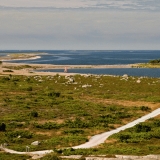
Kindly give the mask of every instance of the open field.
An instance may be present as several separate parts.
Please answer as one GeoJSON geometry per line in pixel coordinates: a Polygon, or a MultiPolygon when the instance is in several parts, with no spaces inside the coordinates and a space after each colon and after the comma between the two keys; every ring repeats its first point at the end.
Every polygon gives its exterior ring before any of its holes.
{"type": "MultiPolygon", "coordinates": [[[[2,72],[0,79],[0,125],[5,124],[5,130],[0,130],[0,144],[7,143],[9,148],[19,151],[25,151],[27,145],[29,146],[31,151],[51,149],[55,150],[57,155],[83,154],[84,155],[98,155],[103,154],[107,155],[124,154],[137,155],[160,154],[160,150],[159,146],[160,142],[159,132],[160,120],[160,116],[159,116],[139,125],[114,135],[101,145],[91,149],[80,149],[76,150],[72,149],[62,149],[82,144],[89,140],[91,136],[119,127],[132,121],[160,107],[160,79],[156,78],[108,76],[104,75],[99,76],[95,75],[63,74],[53,74],[47,73],[48,75],[29,72],[27,71],[22,72],[24,68],[19,72],[2,72]],[[30,144],[35,141],[39,141],[40,143],[37,147],[30,144]]],[[[7,154],[2,152],[0,156],[7,158],[7,154]]],[[[22,155],[20,156],[17,155],[17,159],[22,159],[22,155]]]]}

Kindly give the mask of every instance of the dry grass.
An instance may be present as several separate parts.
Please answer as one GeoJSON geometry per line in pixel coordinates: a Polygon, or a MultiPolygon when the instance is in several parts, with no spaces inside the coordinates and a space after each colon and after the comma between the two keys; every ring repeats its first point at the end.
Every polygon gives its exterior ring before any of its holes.
{"type": "Polygon", "coordinates": [[[134,106],[132,107],[138,106],[136,107],[147,106],[153,110],[154,110],[160,107],[160,103],[147,102],[143,101],[133,101],[123,100],[107,99],[98,98],[94,97],[95,98],[87,96],[82,96],[84,97],[80,97],[88,101],[98,103],[107,104],[112,105],[110,104],[121,105],[124,107],[129,107],[127,106],[131,107],[134,106]]]}

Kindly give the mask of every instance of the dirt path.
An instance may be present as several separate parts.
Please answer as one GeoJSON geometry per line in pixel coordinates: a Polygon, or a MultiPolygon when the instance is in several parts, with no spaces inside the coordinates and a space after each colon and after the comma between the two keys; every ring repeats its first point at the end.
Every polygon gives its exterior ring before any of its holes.
{"type": "Polygon", "coordinates": [[[27,155],[32,156],[32,159],[34,156],[34,159],[37,159],[42,157],[45,156],[45,155],[53,152],[53,150],[45,150],[41,151],[27,152],[20,152],[16,151],[6,148],[5,147],[1,145],[0,148],[2,150],[5,152],[13,154],[23,154],[27,155]]]}
{"type": "Polygon", "coordinates": [[[118,128],[111,131],[106,132],[101,134],[96,135],[90,138],[90,140],[84,144],[77,146],[71,148],[77,149],[84,148],[89,148],[94,147],[102,143],[104,143],[107,138],[112,135],[128,128],[130,128],[134,126],[139,123],[143,122],[160,114],[160,108],[157,109],[147,115],[144,116],[138,119],[123,126],[118,128]]]}

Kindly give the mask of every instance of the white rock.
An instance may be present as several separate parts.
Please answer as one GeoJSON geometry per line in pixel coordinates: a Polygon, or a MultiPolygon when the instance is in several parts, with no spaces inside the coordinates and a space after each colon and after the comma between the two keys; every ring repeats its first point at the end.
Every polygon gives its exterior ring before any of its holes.
{"type": "Polygon", "coordinates": [[[139,79],[135,82],[140,83],[141,81],[139,79]]]}
{"type": "Polygon", "coordinates": [[[129,75],[125,74],[121,77],[126,78],[128,78],[128,76],[129,75]]]}
{"type": "Polygon", "coordinates": [[[40,142],[39,141],[35,141],[30,144],[36,146],[40,144],[40,142]]]}

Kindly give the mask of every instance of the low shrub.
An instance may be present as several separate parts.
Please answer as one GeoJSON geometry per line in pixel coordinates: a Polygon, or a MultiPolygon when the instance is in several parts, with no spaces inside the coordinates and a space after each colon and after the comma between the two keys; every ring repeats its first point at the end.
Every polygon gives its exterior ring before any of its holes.
{"type": "Polygon", "coordinates": [[[3,72],[14,72],[11,70],[3,70],[3,72]]]}
{"type": "Polygon", "coordinates": [[[139,124],[135,126],[135,130],[137,133],[140,132],[147,132],[151,131],[151,127],[149,125],[145,124],[139,124]]]}
{"type": "Polygon", "coordinates": [[[25,89],[28,91],[32,91],[34,89],[30,86],[27,88],[25,89]]]}
{"type": "Polygon", "coordinates": [[[147,111],[152,110],[147,106],[142,106],[139,108],[143,111],[147,111]]]}
{"type": "Polygon", "coordinates": [[[60,92],[51,91],[53,92],[49,92],[46,94],[50,97],[60,97],[60,92]]]}
{"type": "Polygon", "coordinates": [[[58,129],[62,126],[59,124],[51,122],[46,122],[48,123],[42,124],[34,123],[34,125],[36,128],[45,129],[51,130],[52,129],[58,129]]]}
{"type": "Polygon", "coordinates": [[[149,63],[154,64],[159,64],[160,63],[160,59],[157,59],[149,61],[149,63]]]}
{"type": "Polygon", "coordinates": [[[25,138],[29,139],[33,137],[33,133],[32,133],[28,131],[20,130],[16,130],[18,131],[13,131],[7,132],[5,133],[6,137],[13,139],[11,138],[17,138],[19,135],[21,138],[25,138]]]}
{"type": "Polygon", "coordinates": [[[38,117],[38,112],[36,111],[32,111],[30,114],[31,117],[38,117]]]}
{"type": "Polygon", "coordinates": [[[40,159],[43,160],[61,160],[61,158],[54,154],[51,154],[47,155],[40,159]]]}
{"type": "Polygon", "coordinates": [[[82,130],[78,129],[75,129],[71,130],[64,130],[64,133],[67,134],[83,134],[85,132],[82,130]]]}
{"type": "Polygon", "coordinates": [[[1,124],[0,122],[0,131],[5,131],[6,129],[6,124],[2,122],[1,124]]]}

